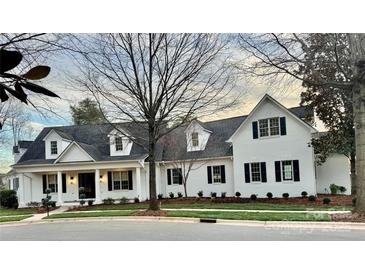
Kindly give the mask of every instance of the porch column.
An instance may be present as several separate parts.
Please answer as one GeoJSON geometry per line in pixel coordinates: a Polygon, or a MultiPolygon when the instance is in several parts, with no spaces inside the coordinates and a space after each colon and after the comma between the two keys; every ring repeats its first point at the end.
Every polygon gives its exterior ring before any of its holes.
{"type": "Polygon", "coordinates": [[[140,167],[137,167],[136,170],[136,192],[139,199],[143,199],[145,197],[141,197],[141,176],[140,167]]]}
{"type": "Polygon", "coordinates": [[[18,203],[19,207],[24,207],[26,206],[25,202],[24,187],[24,178],[23,174],[19,174],[18,176],[19,182],[19,186],[17,192],[18,199],[18,203]]]}
{"type": "Polygon", "coordinates": [[[101,199],[100,182],[100,171],[101,170],[97,169],[95,171],[95,204],[99,204],[101,203],[101,199]]]}
{"type": "Polygon", "coordinates": [[[63,172],[59,171],[57,173],[57,188],[58,200],[57,202],[60,207],[63,203],[62,194],[63,196],[62,183],[62,173],[63,172]]]}

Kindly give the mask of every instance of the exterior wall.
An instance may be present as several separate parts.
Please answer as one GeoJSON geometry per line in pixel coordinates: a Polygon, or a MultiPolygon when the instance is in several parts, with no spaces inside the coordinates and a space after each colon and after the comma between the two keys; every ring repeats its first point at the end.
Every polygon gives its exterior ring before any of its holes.
{"type": "MultiPolygon", "coordinates": [[[[234,195],[233,170],[232,160],[228,159],[214,159],[216,160],[199,161],[193,166],[193,170],[190,171],[189,176],[187,182],[187,193],[189,197],[196,197],[198,192],[202,189],[204,196],[210,196],[210,192],[216,192],[219,197],[222,192],[226,192],[227,196],[231,196],[234,195]],[[225,165],[225,169],[226,183],[216,183],[208,184],[207,170],[207,166],[213,166],[216,165],[225,165]]],[[[167,185],[167,168],[174,168],[173,164],[166,163],[160,167],[161,175],[160,180],[161,184],[160,188],[162,193],[164,197],[168,197],[169,192],[174,192],[176,198],[178,192],[184,193],[184,189],[183,185],[167,185]]]]}
{"type": "Polygon", "coordinates": [[[45,140],[45,153],[46,159],[56,159],[62,152],[62,151],[71,143],[61,138],[57,133],[53,131],[52,133],[51,131],[45,140]],[[57,150],[58,154],[51,154],[50,147],[51,140],[52,141],[57,141],[57,150]]]}
{"type": "Polygon", "coordinates": [[[87,153],[80,149],[77,145],[73,144],[65,153],[64,156],[63,154],[59,160],[59,162],[68,162],[87,161],[91,161],[92,159],[87,153]]]}
{"type": "Polygon", "coordinates": [[[118,135],[113,135],[115,134],[111,135],[110,136],[110,156],[118,156],[129,155],[132,147],[133,143],[131,140],[124,136],[119,136],[122,137],[123,150],[119,151],[116,150],[115,139],[118,135]]]}
{"type": "Polygon", "coordinates": [[[310,194],[316,194],[313,148],[308,146],[311,140],[311,136],[310,129],[301,123],[277,106],[267,100],[263,104],[245,123],[239,130],[233,139],[233,162],[235,191],[239,191],[243,197],[248,197],[252,194],[256,194],[259,197],[266,197],[266,192],[272,192],[275,197],[282,197],[282,193],[287,192],[291,197],[300,196],[302,191],[306,191],[310,194]],[[253,139],[252,128],[252,121],[274,117],[282,117],[286,116],[286,127],[287,135],[268,137],[261,139],[253,139]],[[300,181],[296,182],[275,182],[275,169],[274,162],[282,160],[299,160],[300,177],[300,181]],[[252,162],[266,162],[267,176],[267,183],[245,183],[244,164],[252,162]]]}
{"type": "Polygon", "coordinates": [[[330,184],[335,184],[341,186],[343,186],[348,190],[344,193],[350,195],[351,193],[351,185],[350,170],[350,166],[349,159],[345,155],[339,154],[333,154],[327,159],[325,163],[316,167],[317,183],[317,193],[331,193],[329,188],[330,184]]]}

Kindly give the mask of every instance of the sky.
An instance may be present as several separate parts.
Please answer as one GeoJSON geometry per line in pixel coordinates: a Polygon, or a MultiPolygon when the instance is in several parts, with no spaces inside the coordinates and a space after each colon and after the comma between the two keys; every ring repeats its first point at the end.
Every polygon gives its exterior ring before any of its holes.
{"type": "MultiPolygon", "coordinates": [[[[50,58],[45,65],[49,65],[52,68],[50,74],[42,82],[43,85],[58,94],[63,99],[51,99],[47,98],[47,102],[52,110],[55,114],[49,113],[45,113],[47,117],[42,116],[33,109],[29,109],[30,124],[37,134],[45,127],[49,126],[70,125],[72,122],[70,111],[70,105],[74,105],[85,97],[85,94],[76,89],[70,87],[68,79],[68,75],[77,74],[77,69],[70,57],[61,54],[57,54],[50,58]]],[[[264,94],[268,93],[280,102],[287,107],[291,107],[298,106],[300,101],[300,93],[302,89],[299,82],[289,87],[279,86],[270,86],[262,80],[257,78],[247,78],[242,77],[236,84],[235,91],[243,94],[240,99],[239,103],[233,110],[227,110],[222,113],[218,113],[214,116],[206,117],[202,120],[213,120],[243,115],[248,114],[264,94]]],[[[8,172],[9,166],[13,163],[12,148],[12,144],[0,145],[0,173],[8,172]]],[[[237,56],[240,54],[236,51],[233,55],[237,56]]],[[[39,102],[36,97],[36,102],[39,102]]]]}

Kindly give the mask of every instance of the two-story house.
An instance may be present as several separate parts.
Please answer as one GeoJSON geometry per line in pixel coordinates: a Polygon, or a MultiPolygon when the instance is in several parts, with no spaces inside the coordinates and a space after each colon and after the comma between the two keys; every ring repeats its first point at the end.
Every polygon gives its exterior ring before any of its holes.
{"type": "MultiPolygon", "coordinates": [[[[196,196],[198,191],[202,191],[206,197],[215,191],[219,197],[223,191],[228,196],[232,196],[239,191],[244,198],[256,193],[260,197],[266,197],[267,192],[272,192],[275,197],[281,197],[285,191],[292,197],[299,196],[303,190],[311,194],[328,192],[329,185],[333,183],[344,186],[350,191],[349,165],[346,156],[338,154],[331,156],[322,166],[316,166],[311,137],[318,131],[308,123],[308,118],[313,118],[313,112],[303,107],[299,107],[288,109],[266,94],[248,116],[242,116],[208,122],[195,120],[172,131],[158,142],[156,156],[156,170],[157,192],[166,197],[170,193],[184,192],[182,181],[182,173],[189,171],[189,175],[186,183],[188,196],[196,196]]],[[[13,167],[17,185],[13,186],[18,192],[20,206],[24,207],[29,201],[39,201],[44,197],[46,188],[51,189],[52,199],[62,204],[79,200],[79,187],[85,187],[86,197],[98,203],[109,197],[117,199],[124,197],[131,199],[137,197],[141,200],[149,199],[149,182],[148,177],[149,165],[146,147],[148,133],[142,124],[125,123],[115,125],[104,124],[100,125],[69,126],[44,128],[37,138],[24,151],[13,167]]]]}

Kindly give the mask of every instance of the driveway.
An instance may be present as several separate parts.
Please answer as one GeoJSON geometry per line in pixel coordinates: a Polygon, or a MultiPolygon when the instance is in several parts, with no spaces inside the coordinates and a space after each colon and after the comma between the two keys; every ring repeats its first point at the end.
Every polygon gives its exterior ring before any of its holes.
{"type": "Polygon", "coordinates": [[[114,241],[121,240],[128,241],[141,240],[160,241],[177,240],[175,241],[208,240],[214,241],[221,240],[235,241],[244,240],[330,240],[365,240],[365,230],[333,229],[322,229],[318,228],[312,229],[277,227],[279,228],[255,227],[221,224],[190,223],[154,221],[153,222],[137,221],[123,221],[119,220],[105,221],[85,221],[78,222],[67,222],[39,223],[19,225],[0,226],[0,240],[59,240],[57,241],[72,240],[78,241],[87,240],[97,240],[114,241]]]}

